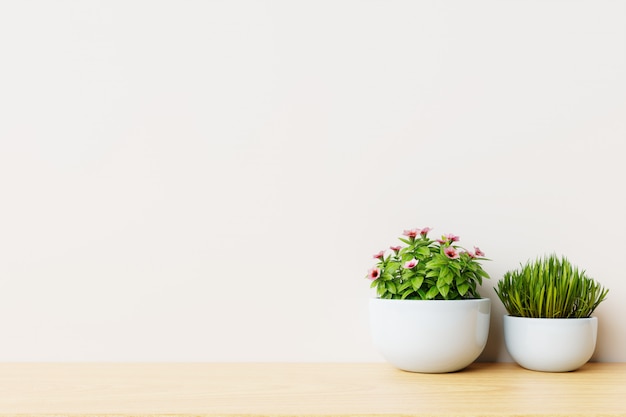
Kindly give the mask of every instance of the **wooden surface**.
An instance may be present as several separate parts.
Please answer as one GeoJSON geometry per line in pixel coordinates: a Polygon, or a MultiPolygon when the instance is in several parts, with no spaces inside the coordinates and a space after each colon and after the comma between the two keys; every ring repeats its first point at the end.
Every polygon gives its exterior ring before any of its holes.
{"type": "Polygon", "coordinates": [[[477,363],[460,372],[448,374],[417,374],[399,371],[384,363],[368,364],[215,364],[205,363],[153,364],[143,363],[121,364],[94,364],[68,363],[62,364],[0,363],[0,416],[174,416],[226,416],[231,415],[284,416],[349,416],[378,415],[403,416],[626,416],[626,364],[591,363],[572,373],[544,373],[528,371],[509,363],[495,364],[477,363]]]}

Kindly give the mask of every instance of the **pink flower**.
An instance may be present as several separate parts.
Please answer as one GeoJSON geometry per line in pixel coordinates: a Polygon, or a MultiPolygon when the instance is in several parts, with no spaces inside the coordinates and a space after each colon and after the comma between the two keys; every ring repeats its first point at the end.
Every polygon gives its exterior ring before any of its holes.
{"type": "Polygon", "coordinates": [[[384,251],[380,251],[379,253],[373,255],[373,258],[378,259],[382,259],[384,255],[384,251]]]}
{"type": "Polygon", "coordinates": [[[418,265],[418,261],[415,259],[411,259],[413,260],[408,261],[404,264],[404,268],[407,269],[411,269],[418,265]]]}
{"type": "Polygon", "coordinates": [[[453,234],[446,234],[441,237],[441,239],[437,239],[436,241],[441,245],[458,241],[460,237],[453,234]]]}
{"type": "Polygon", "coordinates": [[[419,233],[420,235],[420,229],[412,229],[410,230],[404,230],[403,235],[408,236],[406,237],[415,238],[419,233]]]}
{"type": "Polygon", "coordinates": [[[425,236],[433,229],[429,227],[426,227],[422,229],[421,228],[420,235],[425,236]]]}
{"type": "Polygon", "coordinates": [[[380,270],[378,267],[374,267],[368,271],[368,275],[367,276],[371,281],[375,280],[380,277],[380,270]]]}
{"type": "Polygon", "coordinates": [[[476,247],[474,247],[475,252],[476,256],[480,256],[479,257],[485,256],[485,253],[480,250],[480,248],[476,247]]]}
{"type": "Polygon", "coordinates": [[[476,256],[473,252],[467,251],[465,252],[463,253],[465,253],[471,258],[475,258],[476,256]]]}
{"type": "Polygon", "coordinates": [[[451,259],[455,259],[459,258],[459,254],[455,248],[450,246],[451,247],[446,247],[444,250],[445,255],[449,257],[451,259]]]}
{"type": "Polygon", "coordinates": [[[391,246],[390,249],[394,251],[396,254],[401,250],[401,246],[391,246]]]}
{"type": "Polygon", "coordinates": [[[457,236],[453,234],[446,234],[445,237],[447,241],[454,242],[459,241],[459,236],[457,236]]]}

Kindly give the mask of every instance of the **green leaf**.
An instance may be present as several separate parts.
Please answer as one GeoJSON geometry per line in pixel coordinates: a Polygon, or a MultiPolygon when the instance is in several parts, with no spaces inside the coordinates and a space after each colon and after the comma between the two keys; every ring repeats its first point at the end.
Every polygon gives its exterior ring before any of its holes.
{"type": "Polygon", "coordinates": [[[385,285],[379,285],[377,288],[377,293],[379,297],[384,298],[384,296],[387,292],[385,285]]]}
{"type": "Polygon", "coordinates": [[[438,281],[438,285],[439,285],[439,281],[443,281],[445,284],[449,285],[453,282],[454,278],[454,276],[452,272],[447,268],[441,268],[439,275],[438,281]]]}
{"type": "Polygon", "coordinates": [[[467,278],[465,276],[461,275],[457,275],[455,279],[455,285],[457,286],[461,285],[466,282],[467,282],[467,278]]]}
{"type": "Polygon", "coordinates": [[[449,285],[445,285],[443,286],[438,288],[439,291],[441,295],[445,298],[447,298],[448,293],[450,289],[450,287],[449,285]]]}
{"type": "Polygon", "coordinates": [[[439,275],[439,270],[431,270],[424,276],[427,278],[438,277],[439,275]]]}
{"type": "Polygon", "coordinates": [[[439,293],[439,289],[435,286],[434,286],[429,289],[429,290],[425,295],[424,299],[432,299],[438,295],[439,293]]]}
{"type": "Polygon", "coordinates": [[[443,277],[441,277],[437,280],[436,285],[437,286],[435,287],[440,288],[444,286],[449,285],[443,277]]]}
{"type": "Polygon", "coordinates": [[[405,291],[402,295],[401,299],[406,299],[406,298],[414,293],[412,290],[409,290],[405,291]]]}
{"type": "Polygon", "coordinates": [[[400,268],[401,264],[400,262],[389,262],[385,270],[385,272],[392,275],[400,268]]]}
{"type": "Polygon", "coordinates": [[[405,281],[398,287],[397,288],[398,293],[401,293],[408,288],[412,288],[412,283],[410,280],[406,280],[408,281],[405,281]]]}
{"type": "Polygon", "coordinates": [[[491,277],[481,268],[477,268],[477,270],[475,272],[479,275],[484,278],[488,279],[491,277]]]}
{"type": "Polygon", "coordinates": [[[386,287],[388,291],[392,294],[397,294],[397,289],[395,284],[391,281],[387,281],[385,284],[386,287]]]}
{"type": "Polygon", "coordinates": [[[449,262],[448,265],[449,268],[454,268],[457,272],[461,270],[461,264],[457,262],[449,262]]]}
{"type": "Polygon", "coordinates": [[[415,291],[419,290],[422,285],[424,278],[421,276],[415,276],[411,281],[412,286],[415,291]]]}
{"type": "Polygon", "coordinates": [[[466,267],[469,271],[476,272],[479,267],[479,265],[478,264],[474,262],[469,262],[466,267]]]}
{"type": "Polygon", "coordinates": [[[408,251],[403,254],[402,255],[402,259],[401,257],[402,262],[406,262],[414,258],[413,253],[408,251]]]}
{"type": "Polygon", "coordinates": [[[457,288],[460,295],[463,296],[466,294],[470,287],[469,283],[465,282],[457,286],[457,288]]]}
{"type": "Polygon", "coordinates": [[[439,258],[441,257],[432,257],[434,258],[427,262],[426,267],[429,269],[435,269],[435,268],[443,266],[447,264],[447,261],[444,259],[439,258]]]}

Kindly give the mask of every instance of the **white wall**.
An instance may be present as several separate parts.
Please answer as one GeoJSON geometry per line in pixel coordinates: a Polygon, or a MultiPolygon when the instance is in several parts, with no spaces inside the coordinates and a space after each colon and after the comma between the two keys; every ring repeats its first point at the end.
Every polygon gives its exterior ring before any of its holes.
{"type": "Polygon", "coordinates": [[[367,301],[372,294],[364,277],[373,253],[394,243],[403,229],[430,226],[437,233],[454,232],[470,247],[477,244],[493,260],[485,266],[494,278],[481,292],[494,300],[492,334],[483,360],[508,360],[500,330],[502,309],[491,287],[504,271],[545,252],[562,253],[611,289],[609,299],[596,311],[601,321],[596,361],[626,361],[626,283],[624,279],[626,104],[626,2],[605,0],[476,1],[14,1],[0,2],[0,361],[379,361],[368,335],[367,301]]]}

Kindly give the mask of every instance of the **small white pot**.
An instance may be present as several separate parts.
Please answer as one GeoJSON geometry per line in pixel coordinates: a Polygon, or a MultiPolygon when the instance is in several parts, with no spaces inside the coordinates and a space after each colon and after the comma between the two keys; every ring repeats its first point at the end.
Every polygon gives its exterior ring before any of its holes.
{"type": "Polygon", "coordinates": [[[597,334],[597,318],[529,318],[504,315],[504,333],[506,348],[513,359],[521,366],[531,370],[549,372],[563,372],[572,371],[580,367],[589,361],[595,349],[597,334]]]}
{"type": "Polygon", "coordinates": [[[488,337],[491,305],[490,299],[442,300],[392,300],[375,298],[370,300],[370,320],[372,337],[375,347],[388,362],[400,369],[413,372],[432,373],[440,373],[457,371],[464,368],[476,360],[483,350],[488,337]]]}

